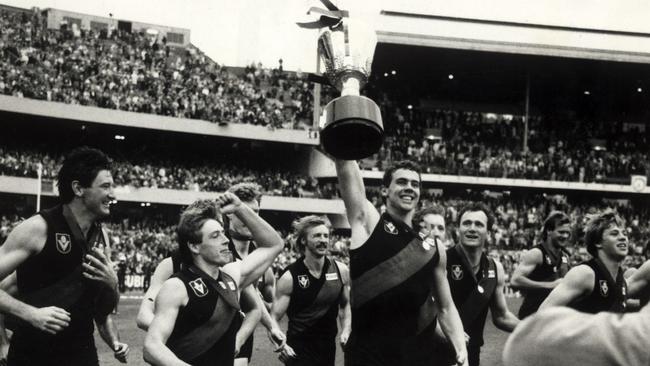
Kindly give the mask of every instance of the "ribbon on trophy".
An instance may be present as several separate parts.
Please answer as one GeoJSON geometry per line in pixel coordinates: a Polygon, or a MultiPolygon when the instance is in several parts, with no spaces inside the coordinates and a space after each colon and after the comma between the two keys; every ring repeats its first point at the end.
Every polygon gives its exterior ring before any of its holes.
{"type": "Polygon", "coordinates": [[[310,29],[317,29],[325,27],[335,28],[340,24],[345,17],[349,17],[349,12],[345,10],[341,10],[329,0],[320,0],[325,6],[327,10],[315,7],[311,7],[306,14],[316,13],[321,15],[319,20],[311,22],[296,22],[300,27],[310,29]]]}
{"type": "MultiPolygon", "coordinates": [[[[329,0],[320,0],[328,10],[316,7],[311,7],[307,12],[308,15],[313,13],[321,15],[318,20],[310,22],[297,22],[296,24],[302,28],[311,29],[318,29],[328,27],[331,29],[338,27],[342,24],[343,18],[349,17],[349,12],[346,10],[341,10],[329,0]]],[[[308,81],[324,85],[333,86],[331,82],[327,77],[313,73],[308,73],[307,76],[308,81]]],[[[344,30],[347,38],[347,27],[344,26],[344,30]]],[[[320,48],[325,52],[326,52],[324,48],[320,48]]]]}

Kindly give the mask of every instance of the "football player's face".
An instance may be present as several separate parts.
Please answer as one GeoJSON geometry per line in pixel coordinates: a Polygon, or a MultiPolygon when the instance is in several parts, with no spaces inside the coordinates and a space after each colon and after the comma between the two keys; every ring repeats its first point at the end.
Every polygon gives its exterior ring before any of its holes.
{"type": "Polygon", "coordinates": [[[305,249],[312,255],[316,257],[322,257],[327,255],[330,238],[330,232],[329,228],[325,225],[319,225],[308,229],[305,236],[305,249]]]}
{"type": "Polygon", "coordinates": [[[225,236],[223,226],[216,220],[211,219],[206,221],[201,228],[202,240],[201,244],[193,244],[196,249],[196,253],[200,255],[203,260],[208,263],[222,266],[232,261],[232,254],[228,247],[229,239],[225,236]]]}
{"type": "Polygon", "coordinates": [[[424,235],[429,237],[436,238],[439,240],[444,240],[446,231],[446,227],[444,218],[440,215],[436,214],[426,214],[422,219],[420,223],[420,232],[424,235]]]}

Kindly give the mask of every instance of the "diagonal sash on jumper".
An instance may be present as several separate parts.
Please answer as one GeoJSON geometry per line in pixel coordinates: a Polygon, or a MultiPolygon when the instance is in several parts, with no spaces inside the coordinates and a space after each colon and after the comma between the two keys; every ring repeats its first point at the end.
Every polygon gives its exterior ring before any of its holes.
{"type": "Polygon", "coordinates": [[[329,285],[328,282],[332,282],[325,279],[317,295],[310,305],[302,310],[301,312],[292,317],[291,321],[296,327],[296,332],[301,332],[318,321],[324,314],[328,312],[332,305],[337,303],[343,287],[341,277],[334,261],[327,259],[331,262],[328,272],[321,275],[326,276],[327,273],[338,273],[338,279],[335,284],[329,285]],[[327,304],[328,302],[330,306],[323,306],[323,304],[327,304]]]}
{"type": "Polygon", "coordinates": [[[460,316],[464,327],[468,328],[489,302],[495,290],[497,284],[496,265],[493,259],[489,259],[483,254],[481,260],[481,267],[483,274],[480,282],[476,277],[462,248],[456,246],[455,248],[460,256],[463,267],[465,267],[465,271],[471,274],[477,287],[474,288],[463,304],[459,308],[460,316]],[[483,288],[483,292],[479,292],[479,288],[483,288]]]}
{"type": "Polygon", "coordinates": [[[437,246],[432,249],[424,250],[421,238],[415,238],[394,256],[386,260],[363,274],[353,281],[351,289],[351,307],[358,308],[382,293],[393,288],[406,280],[423,268],[433,257],[437,251],[437,246]]]}
{"type": "MultiPolygon", "coordinates": [[[[181,359],[188,360],[194,359],[209,350],[212,346],[218,342],[223,335],[229,328],[239,308],[237,297],[237,291],[228,291],[216,284],[219,282],[193,265],[189,270],[197,274],[206,282],[210,289],[216,291],[219,295],[215,307],[211,316],[205,323],[176,340],[168,343],[169,348],[174,349],[174,353],[181,359]]],[[[225,281],[233,281],[231,277],[220,270],[220,277],[224,277],[225,281]]]]}
{"type": "MultiPolygon", "coordinates": [[[[86,287],[85,280],[83,276],[83,268],[80,263],[73,271],[49,286],[27,293],[17,296],[20,300],[37,307],[50,306],[56,306],[67,310],[81,298],[85,291],[86,287]]],[[[107,246],[105,234],[100,225],[92,225],[90,233],[90,240],[86,240],[79,226],[70,209],[67,205],[63,205],[62,209],[64,218],[70,229],[75,242],[81,243],[80,247],[82,252],[82,261],[85,260],[85,256],[89,251],[91,247],[90,243],[102,242],[104,246],[107,246]]]]}

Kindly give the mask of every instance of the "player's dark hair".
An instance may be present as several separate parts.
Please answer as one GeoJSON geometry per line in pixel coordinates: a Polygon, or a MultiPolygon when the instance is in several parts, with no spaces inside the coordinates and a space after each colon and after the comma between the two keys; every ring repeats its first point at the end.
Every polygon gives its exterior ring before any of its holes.
{"type": "Polygon", "coordinates": [[[489,233],[492,229],[495,219],[490,208],[482,202],[469,202],[461,208],[459,212],[458,219],[460,225],[463,215],[467,212],[473,212],[482,211],[487,217],[487,229],[489,233]]]}
{"type": "Polygon", "coordinates": [[[187,207],[181,214],[177,230],[177,234],[179,246],[179,257],[183,263],[190,265],[193,264],[193,258],[188,244],[194,244],[201,243],[202,239],[201,229],[205,222],[211,219],[221,222],[220,215],[217,205],[213,200],[202,199],[196,201],[187,207]]]}
{"type": "Polygon", "coordinates": [[[543,241],[547,240],[548,236],[548,232],[555,230],[557,227],[572,223],[568,215],[561,211],[552,211],[547,217],[543,223],[541,231],[541,237],[543,241]]]}
{"type": "Polygon", "coordinates": [[[244,182],[233,185],[227,191],[234,194],[243,202],[259,201],[261,194],[261,188],[258,184],[250,182],[244,182]]]}
{"type": "Polygon", "coordinates": [[[584,239],[588,253],[594,257],[597,257],[598,248],[597,245],[602,243],[603,236],[603,232],[612,225],[617,225],[622,228],[624,222],[614,211],[608,210],[606,211],[592,216],[587,223],[585,229],[584,239]]]}
{"type": "Polygon", "coordinates": [[[398,169],[409,170],[416,172],[421,183],[421,170],[420,166],[416,163],[412,161],[407,160],[403,160],[395,163],[386,170],[383,177],[383,183],[384,187],[388,187],[392,181],[394,172],[398,170],[398,169]]]}
{"type": "MultiPolygon", "coordinates": [[[[261,188],[258,184],[250,182],[241,182],[243,183],[238,183],[230,187],[227,191],[234,194],[244,203],[255,201],[259,202],[261,195],[261,188]]],[[[227,235],[231,236],[230,229],[230,221],[227,215],[223,215],[223,224],[226,231],[227,235]]]]}
{"type": "Polygon", "coordinates": [[[413,217],[412,223],[414,228],[419,228],[421,223],[425,216],[432,214],[433,215],[439,215],[445,218],[445,208],[441,206],[434,205],[420,210],[415,213],[413,217]]]}
{"type": "Polygon", "coordinates": [[[57,181],[57,185],[59,192],[59,200],[63,203],[69,203],[75,196],[72,187],[72,182],[77,180],[82,187],[90,187],[100,171],[105,170],[112,171],[112,165],[110,160],[107,155],[98,149],[82,146],[75,149],[68,153],[58,173],[57,181]]]}

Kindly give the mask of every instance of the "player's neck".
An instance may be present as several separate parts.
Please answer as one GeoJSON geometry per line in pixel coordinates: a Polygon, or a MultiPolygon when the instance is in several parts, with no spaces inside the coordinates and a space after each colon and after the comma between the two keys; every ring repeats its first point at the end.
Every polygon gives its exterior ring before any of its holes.
{"type": "Polygon", "coordinates": [[[598,253],[598,257],[607,269],[613,278],[616,279],[621,263],[622,262],[611,258],[604,253],[603,251],[599,251],[598,253]]]}
{"type": "Polygon", "coordinates": [[[232,241],[235,249],[241,258],[245,258],[248,254],[249,250],[250,240],[245,240],[237,239],[233,238],[232,241]]]}
{"type": "Polygon", "coordinates": [[[69,203],[67,204],[84,236],[87,236],[89,230],[92,225],[97,219],[94,214],[92,214],[78,199],[74,199],[69,203]]]}
{"type": "Polygon", "coordinates": [[[483,252],[482,247],[466,246],[465,246],[461,244],[461,248],[462,248],[468,260],[468,261],[473,268],[478,266],[480,263],[481,257],[483,252]]]}
{"type": "Polygon", "coordinates": [[[304,262],[306,267],[312,272],[314,272],[320,274],[324,265],[325,259],[325,257],[318,257],[306,252],[305,254],[305,258],[304,262]]]}
{"type": "Polygon", "coordinates": [[[196,257],[194,261],[194,265],[214,279],[217,279],[219,276],[220,268],[219,266],[210,264],[206,262],[201,258],[200,257],[196,257]]]}
{"type": "Polygon", "coordinates": [[[546,244],[547,249],[551,252],[552,255],[557,257],[558,253],[560,252],[560,248],[555,245],[554,244],[549,238],[547,241],[547,246],[546,244]]]}
{"type": "Polygon", "coordinates": [[[415,210],[405,211],[395,208],[390,205],[387,205],[387,209],[386,209],[389,215],[394,219],[399,220],[406,224],[407,226],[412,227],[412,221],[414,214],[415,210]]]}

